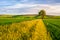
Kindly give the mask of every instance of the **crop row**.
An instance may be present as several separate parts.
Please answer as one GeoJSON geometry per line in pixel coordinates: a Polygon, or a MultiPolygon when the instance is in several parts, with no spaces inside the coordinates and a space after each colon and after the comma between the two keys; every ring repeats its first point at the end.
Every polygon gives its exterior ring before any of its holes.
{"type": "Polygon", "coordinates": [[[45,20],[44,22],[47,28],[47,29],[50,33],[53,40],[60,40],[60,25],[56,24],[59,22],[57,22],[54,20],[55,21],[45,20]]]}

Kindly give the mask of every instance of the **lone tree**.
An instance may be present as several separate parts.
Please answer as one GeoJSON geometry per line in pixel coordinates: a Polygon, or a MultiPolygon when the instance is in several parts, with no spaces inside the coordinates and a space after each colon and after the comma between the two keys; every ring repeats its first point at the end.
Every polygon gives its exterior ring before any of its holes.
{"type": "Polygon", "coordinates": [[[43,19],[46,14],[45,10],[42,10],[39,12],[39,16],[43,17],[41,18],[43,19]]]}

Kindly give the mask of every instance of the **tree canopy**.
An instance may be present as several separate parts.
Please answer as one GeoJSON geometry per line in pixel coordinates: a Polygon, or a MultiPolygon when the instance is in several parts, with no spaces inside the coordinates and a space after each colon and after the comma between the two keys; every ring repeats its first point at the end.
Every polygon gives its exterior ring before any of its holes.
{"type": "Polygon", "coordinates": [[[46,11],[45,10],[41,10],[40,12],[39,10],[39,16],[43,17],[41,18],[43,19],[46,14],[46,11]]]}

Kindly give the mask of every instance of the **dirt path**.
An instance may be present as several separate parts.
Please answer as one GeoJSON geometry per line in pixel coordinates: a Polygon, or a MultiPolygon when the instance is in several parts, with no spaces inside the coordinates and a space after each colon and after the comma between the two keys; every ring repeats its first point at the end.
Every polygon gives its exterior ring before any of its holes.
{"type": "Polygon", "coordinates": [[[33,40],[51,40],[50,34],[48,33],[46,28],[42,20],[43,19],[37,19],[39,20],[35,20],[37,21],[36,26],[35,32],[34,32],[33,36],[33,40]]]}

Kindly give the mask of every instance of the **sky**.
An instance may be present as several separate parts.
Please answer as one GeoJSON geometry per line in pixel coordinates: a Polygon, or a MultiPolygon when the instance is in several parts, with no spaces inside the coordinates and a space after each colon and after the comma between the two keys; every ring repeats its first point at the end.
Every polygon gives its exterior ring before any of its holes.
{"type": "Polygon", "coordinates": [[[60,0],[0,0],[0,14],[8,14],[15,15],[19,15],[23,14],[21,15],[28,14],[38,14],[39,11],[43,9],[45,10],[47,15],[60,15],[60,0]]]}

